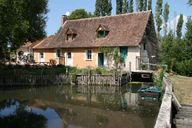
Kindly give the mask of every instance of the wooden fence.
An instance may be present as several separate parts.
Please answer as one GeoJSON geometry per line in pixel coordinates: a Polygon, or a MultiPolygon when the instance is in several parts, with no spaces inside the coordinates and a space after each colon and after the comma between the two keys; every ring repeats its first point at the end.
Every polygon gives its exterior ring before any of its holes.
{"type": "Polygon", "coordinates": [[[128,83],[130,79],[130,76],[127,72],[126,74],[122,74],[121,76],[116,77],[113,75],[90,75],[92,76],[88,75],[77,75],[76,77],[76,81],[77,85],[91,85],[89,84],[94,85],[118,85],[118,86],[127,84],[128,83]]]}
{"type": "Polygon", "coordinates": [[[14,87],[21,86],[37,86],[42,85],[40,86],[49,85],[53,85],[66,84],[70,84],[71,80],[71,76],[69,75],[65,75],[61,74],[63,75],[14,75],[10,76],[9,74],[9,76],[5,75],[0,75],[0,85],[1,87],[5,87],[14,86],[14,87]]]}

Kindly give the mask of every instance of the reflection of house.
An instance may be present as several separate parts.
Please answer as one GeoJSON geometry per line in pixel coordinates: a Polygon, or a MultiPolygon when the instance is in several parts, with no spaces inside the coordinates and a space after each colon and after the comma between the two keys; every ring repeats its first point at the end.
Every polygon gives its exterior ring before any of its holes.
{"type": "Polygon", "coordinates": [[[158,44],[153,21],[153,16],[151,11],[143,12],[113,16],[100,17],[83,19],[75,20],[66,20],[66,17],[63,17],[62,24],[60,31],[54,36],[49,37],[34,47],[34,57],[36,62],[49,62],[50,59],[56,59],[58,63],[61,63],[68,66],[75,66],[79,68],[91,67],[106,66],[106,57],[100,52],[100,48],[105,46],[108,47],[118,47],[120,53],[123,57],[125,64],[125,69],[129,69],[136,70],[140,68],[140,62],[152,62],[154,63],[158,61],[158,44]],[[156,58],[152,58],[153,55],[156,58]],[[60,58],[63,60],[61,62],[60,58]]]}

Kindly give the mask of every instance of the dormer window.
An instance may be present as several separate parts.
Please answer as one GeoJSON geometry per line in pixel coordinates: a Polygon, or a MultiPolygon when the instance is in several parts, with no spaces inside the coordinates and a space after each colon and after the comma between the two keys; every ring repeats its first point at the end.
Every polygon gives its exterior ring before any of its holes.
{"type": "Polygon", "coordinates": [[[109,33],[109,30],[107,26],[101,25],[100,25],[97,30],[97,36],[98,38],[102,38],[106,37],[109,33]]]}
{"type": "Polygon", "coordinates": [[[75,39],[77,35],[76,31],[73,29],[69,28],[66,33],[66,39],[67,41],[71,41],[75,39]]]}

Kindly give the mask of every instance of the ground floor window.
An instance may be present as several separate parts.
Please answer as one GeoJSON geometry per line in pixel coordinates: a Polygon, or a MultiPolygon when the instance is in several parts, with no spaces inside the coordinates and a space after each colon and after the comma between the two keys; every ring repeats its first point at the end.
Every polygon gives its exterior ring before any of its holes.
{"type": "Polygon", "coordinates": [[[56,56],[58,59],[61,55],[61,51],[62,50],[58,49],[56,51],[56,56]]]}
{"type": "Polygon", "coordinates": [[[71,53],[72,52],[67,52],[67,58],[70,59],[72,58],[71,53]]]}
{"type": "Polygon", "coordinates": [[[44,53],[42,51],[40,54],[40,58],[44,58],[44,53]]]}
{"type": "Polygon", "coordinates": [[[92,58],[92,50],[87,50],[86,53],[86,58],[87,60],[91,60],[92,58]]]}

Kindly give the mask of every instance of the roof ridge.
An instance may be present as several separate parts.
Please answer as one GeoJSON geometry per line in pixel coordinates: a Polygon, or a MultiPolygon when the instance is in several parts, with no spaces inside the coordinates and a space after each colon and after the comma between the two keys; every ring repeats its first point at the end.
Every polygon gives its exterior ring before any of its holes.
{"type": "MultiPolygon", "coordinates": [[[[148,10],[146,11],[136,12],[130,13],[120,14],[116,15],[106,16],[92,17],[79,19],[69,20],[68,20],[64,23],[68,22],[72,22],[83,21],[90,20],[99,19],[103,19],[113,17],[119,17],[123,16],[134,15],[146,13],[152,13],[152,10],[148,10]]],[[[64,27],[64,24],[63,25],[64,27]]]]}

